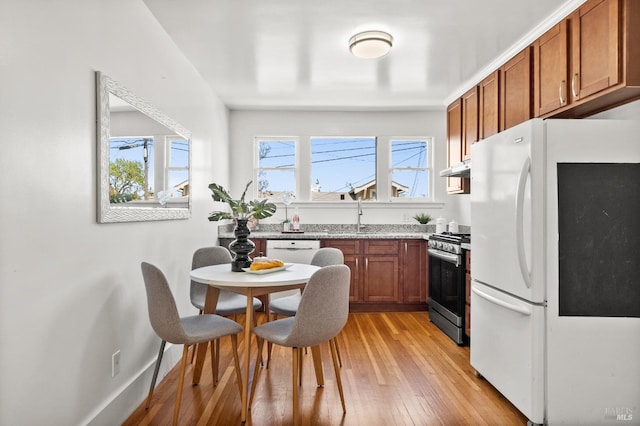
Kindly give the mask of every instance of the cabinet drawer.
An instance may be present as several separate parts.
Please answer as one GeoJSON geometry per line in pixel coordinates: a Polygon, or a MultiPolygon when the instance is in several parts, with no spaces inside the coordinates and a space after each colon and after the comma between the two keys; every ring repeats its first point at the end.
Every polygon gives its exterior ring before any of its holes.
{"type": "Polygon", "coordinates": [[[322,245],[324,247],[330,247],[340,249],[344,255],[360,255],[360,240],[341,240],[323,240],[322,245]]]}
{"type": "Polygon", "coordinates": [[[367,255],[399,255],[399,240],[364,240],[364,253],[367,255]]]}
{"type": "Polygon", "coordinates": [[[467,272],[470,272],[471,270],[471,264],[470,260],[471,258],[471,254],[469,250],[468,251],[467,249],[465,259],[466,257],[465,264],[465,268],[467,272]]]}

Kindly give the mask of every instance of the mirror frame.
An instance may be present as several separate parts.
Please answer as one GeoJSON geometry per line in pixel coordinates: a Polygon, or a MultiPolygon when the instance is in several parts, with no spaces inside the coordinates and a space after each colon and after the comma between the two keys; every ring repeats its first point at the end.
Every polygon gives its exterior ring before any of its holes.
{"type": "Polygon", "coordinates": [[[103,73],[96,71],[97,111],[97,193],[97,223],[127,222],[184,219],[188,219],[191,215],[191,193],[188,197],[187,207],[163,207],[159,205],[155,207],[141,206],[132,207],[124,203],[112,204],[109,197],[110,131],[110,114],[109,95],[112,94],[125,101],[144,114],[187,140],[189,145],[189,181],[191,181],[191,134],[188,130],[144,100],[103,73]]]}

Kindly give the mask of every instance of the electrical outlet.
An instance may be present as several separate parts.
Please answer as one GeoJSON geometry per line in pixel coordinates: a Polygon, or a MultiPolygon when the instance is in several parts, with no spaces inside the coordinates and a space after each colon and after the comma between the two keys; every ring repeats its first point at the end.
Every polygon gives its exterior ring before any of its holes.
{"type": "Polygon", "coordinates": [[[120,373],[120,350],[117,350],[112,356],[112,377],[114,377],[120,373]]]}
{"type": "Polygon", "coordinates": [[[403,219],[403,223],[412,223],[413,221],[413,215],[409,214],[404,214],[403,219]]]}

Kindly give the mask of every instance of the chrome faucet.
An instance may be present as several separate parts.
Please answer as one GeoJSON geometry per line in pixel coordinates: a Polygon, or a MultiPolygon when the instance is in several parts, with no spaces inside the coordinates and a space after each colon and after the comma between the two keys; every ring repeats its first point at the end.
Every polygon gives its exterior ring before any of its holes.
{"type": "Polygon", "coordinates": [[[361,225],[361,217],[363,213],[361,205],[361,199],[359,196],[357,199],[357,213],[356,228],[356,232],[358,232],[358,233],[362,231],[363,225],[361,225]]]}

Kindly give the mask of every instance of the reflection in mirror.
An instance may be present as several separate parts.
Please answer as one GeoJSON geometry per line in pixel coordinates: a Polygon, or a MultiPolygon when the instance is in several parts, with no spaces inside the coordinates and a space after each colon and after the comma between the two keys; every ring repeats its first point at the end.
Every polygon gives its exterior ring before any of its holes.
{"type": "Polygon", "coordinates": [[[96,72],[99,123],[98,134],[98,223],[113,222],[182,219],[190,217],[190,132],[143,100],[104,74],[96,72]]]}

